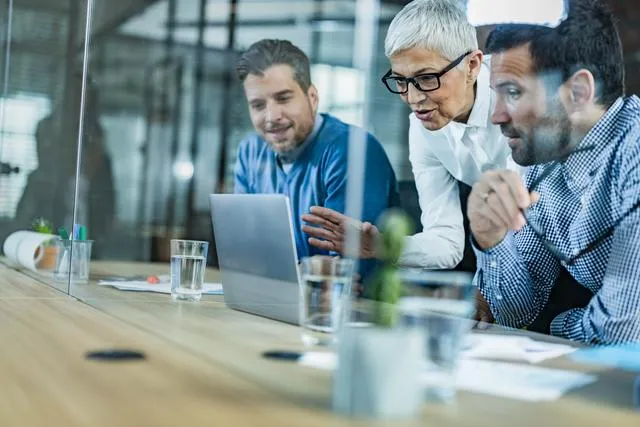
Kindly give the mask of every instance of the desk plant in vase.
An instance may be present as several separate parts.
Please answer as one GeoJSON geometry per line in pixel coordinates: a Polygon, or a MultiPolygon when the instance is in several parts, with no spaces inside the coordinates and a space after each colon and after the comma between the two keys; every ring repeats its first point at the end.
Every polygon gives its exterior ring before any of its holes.
{"type": "Polygon", "coordinates": [[[379,256],[381,264],[369,286],[372,298],[353,305],[364,307],[364,311],[358,314],[359,319],[354,319],[355,308],[348,314],[339,339],[338,358],[338,367],[335,374],[333,388],[333,407],[336,412],[353,416],[375,418],[403,418],[415,416],[419,413],[424,398],[420,378],[424,357],[424,334],[417,327],[404,327],[400,325],[397,303],[403,292],[403,284],[397,268],[397,261],[403,249],[405,239],[411,229],[411,222],[405,214],[396,210],[391,210],[384,215],[380,222],[379,256]]]}
{"type": "Polygon", "coordinates": [[[38,269],[45,270],[52,270],[55,266],[58,247],[54,244],[53,240],[55,236],[53,235],[54,231],[51,222],[41,217],[33,219],[31,226],[33,231],[39,233],[52,235],[52,240],[37,249],[36,258],[40,260],[37,263],[38,269]]]}

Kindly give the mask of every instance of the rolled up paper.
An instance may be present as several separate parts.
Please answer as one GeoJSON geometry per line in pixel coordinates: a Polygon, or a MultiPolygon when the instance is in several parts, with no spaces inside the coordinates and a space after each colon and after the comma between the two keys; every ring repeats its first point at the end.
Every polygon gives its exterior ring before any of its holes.
{"type": "Polygon", "coordinates": [[[53,240],[59,239],[59,236],[49,234],[23,230],[12,233],[4,242],[3,249],[5,256],[13,263],[33,271],[37,271],[38,264],[45,252],[44,245],[53,240]]]}

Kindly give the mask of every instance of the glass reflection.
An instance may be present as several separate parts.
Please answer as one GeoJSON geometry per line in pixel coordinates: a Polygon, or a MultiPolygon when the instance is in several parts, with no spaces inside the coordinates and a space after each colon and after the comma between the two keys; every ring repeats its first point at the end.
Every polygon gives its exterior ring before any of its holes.
{"type": "MultiPolygon", "coordinates": [[[[169,241],[173,238],[212,240],[208,194],[233,191],[233,174],[239,142],[249,133],[253,131],[242,85],[235,74],[234,66],[239,55],[256,41],[266,37],[291,40],[310,57],[312,78],[321,93],[318,109],[351,124],[364,126],[368,70],[357,69],[353,62],[356,4],[350,1],[282,1],[281,7],[261,0],[242,1],[190,1],[173,0],[156,2],[99,34],[93,42],[91,72],[100,94],[100,122],[104,129],[105,148],[112,161],[115,213],[112,228],[95,258],[146,261],[169,261],[169,241]]],[[[385,126],[372,121],[381,133],[395,134],[382,142],[395,167],[398,155],[393,152],[401,137],[392,129],[405,127],[393,120],[385,126]]],[[[398,9],[398,5],[382,5],[379,24],[385,26],[398,9]]],[[[112,13],[105,8],[97,8],[96,27],[112,13]]],[[[400,118],[406,112],[400,104],[389,108],[400,118]]],[[[211,247],[209,264],[217,265],[215,245],[211,247]]],[[[376,70],[370,70],[373,77],[383,67],[374,59],[376,70]]]]}
{"type": "MultiPolygon", "coordinates": [[[[7,257],[46,283],[52,283],[53,272],[56,267],[56,239],[60,238],[58,230],[71,230],[73,222],[78,127],[80,127],[82,66],[87,3],[83,1],[69,2],[68,6],[56,5],[41,5],[25,0],[14,0],[3,3],[2,20],[2,92],[0,96],[0,160],[3,172],[0,176],[0,239],[4,243],[9,235],[14,235],[13,241],[30,248],[18,258],[10,239],[4,251],[7,257]],[[24,232],[15,236],[16,231],[24,232]]],[[[90,139],[97,139],[97,126],[90,125],[86,132],[90,139]]],[[[67,292],[68,280],[62,280],[56,286],[67,292]]],[[[92,149],[90,157],[99,158],[92,149]]]]}

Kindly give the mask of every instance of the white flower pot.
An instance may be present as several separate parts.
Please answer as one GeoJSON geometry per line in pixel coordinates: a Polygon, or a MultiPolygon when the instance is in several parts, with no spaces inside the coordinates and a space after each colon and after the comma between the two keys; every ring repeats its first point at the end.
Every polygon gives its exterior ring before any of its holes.
{"type": "Polygon", "coordinates": [[[423,388],[420,378],[424,357],[424,334],[417,329],[390,329],[378,327],[354,327],[346,326],[342,332],[339,343],[338,356],[338,367],[334,374],[333,391],[333,408],[335,412],[348,416],[385,419],[392,418],[408,418],[416,416],[420,413],[423,402],[423,388]]]}

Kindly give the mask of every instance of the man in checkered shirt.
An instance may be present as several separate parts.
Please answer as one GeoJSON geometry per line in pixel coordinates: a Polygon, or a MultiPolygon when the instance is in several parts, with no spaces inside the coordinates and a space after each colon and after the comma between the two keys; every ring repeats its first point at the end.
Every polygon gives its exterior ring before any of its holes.
{"type": "Polygon", "coordinates": [[[512,24],[500,26],[488,38],[487,49],[491,54],[491,85],[498,95],[492,119],[508,138],[515,162],[531,166],[524,183],[517,174],[503,170],[488,171],[474,187],[469,199],[468,212],[478,263],[475,281],[497,321],[511,327],[530,326],[549,309],[552,292],[562,277],[577,281],[576,291],[588,293],[582,304],[555,304],[555,311],[544,328],[553,335],[593,344],[604,344],[640,341],[640,99],[636,96],[624,97],[624,65],[621,44],[612,17],[599,0],[570,0],[568,18],[555,29],[512,24]]]}

